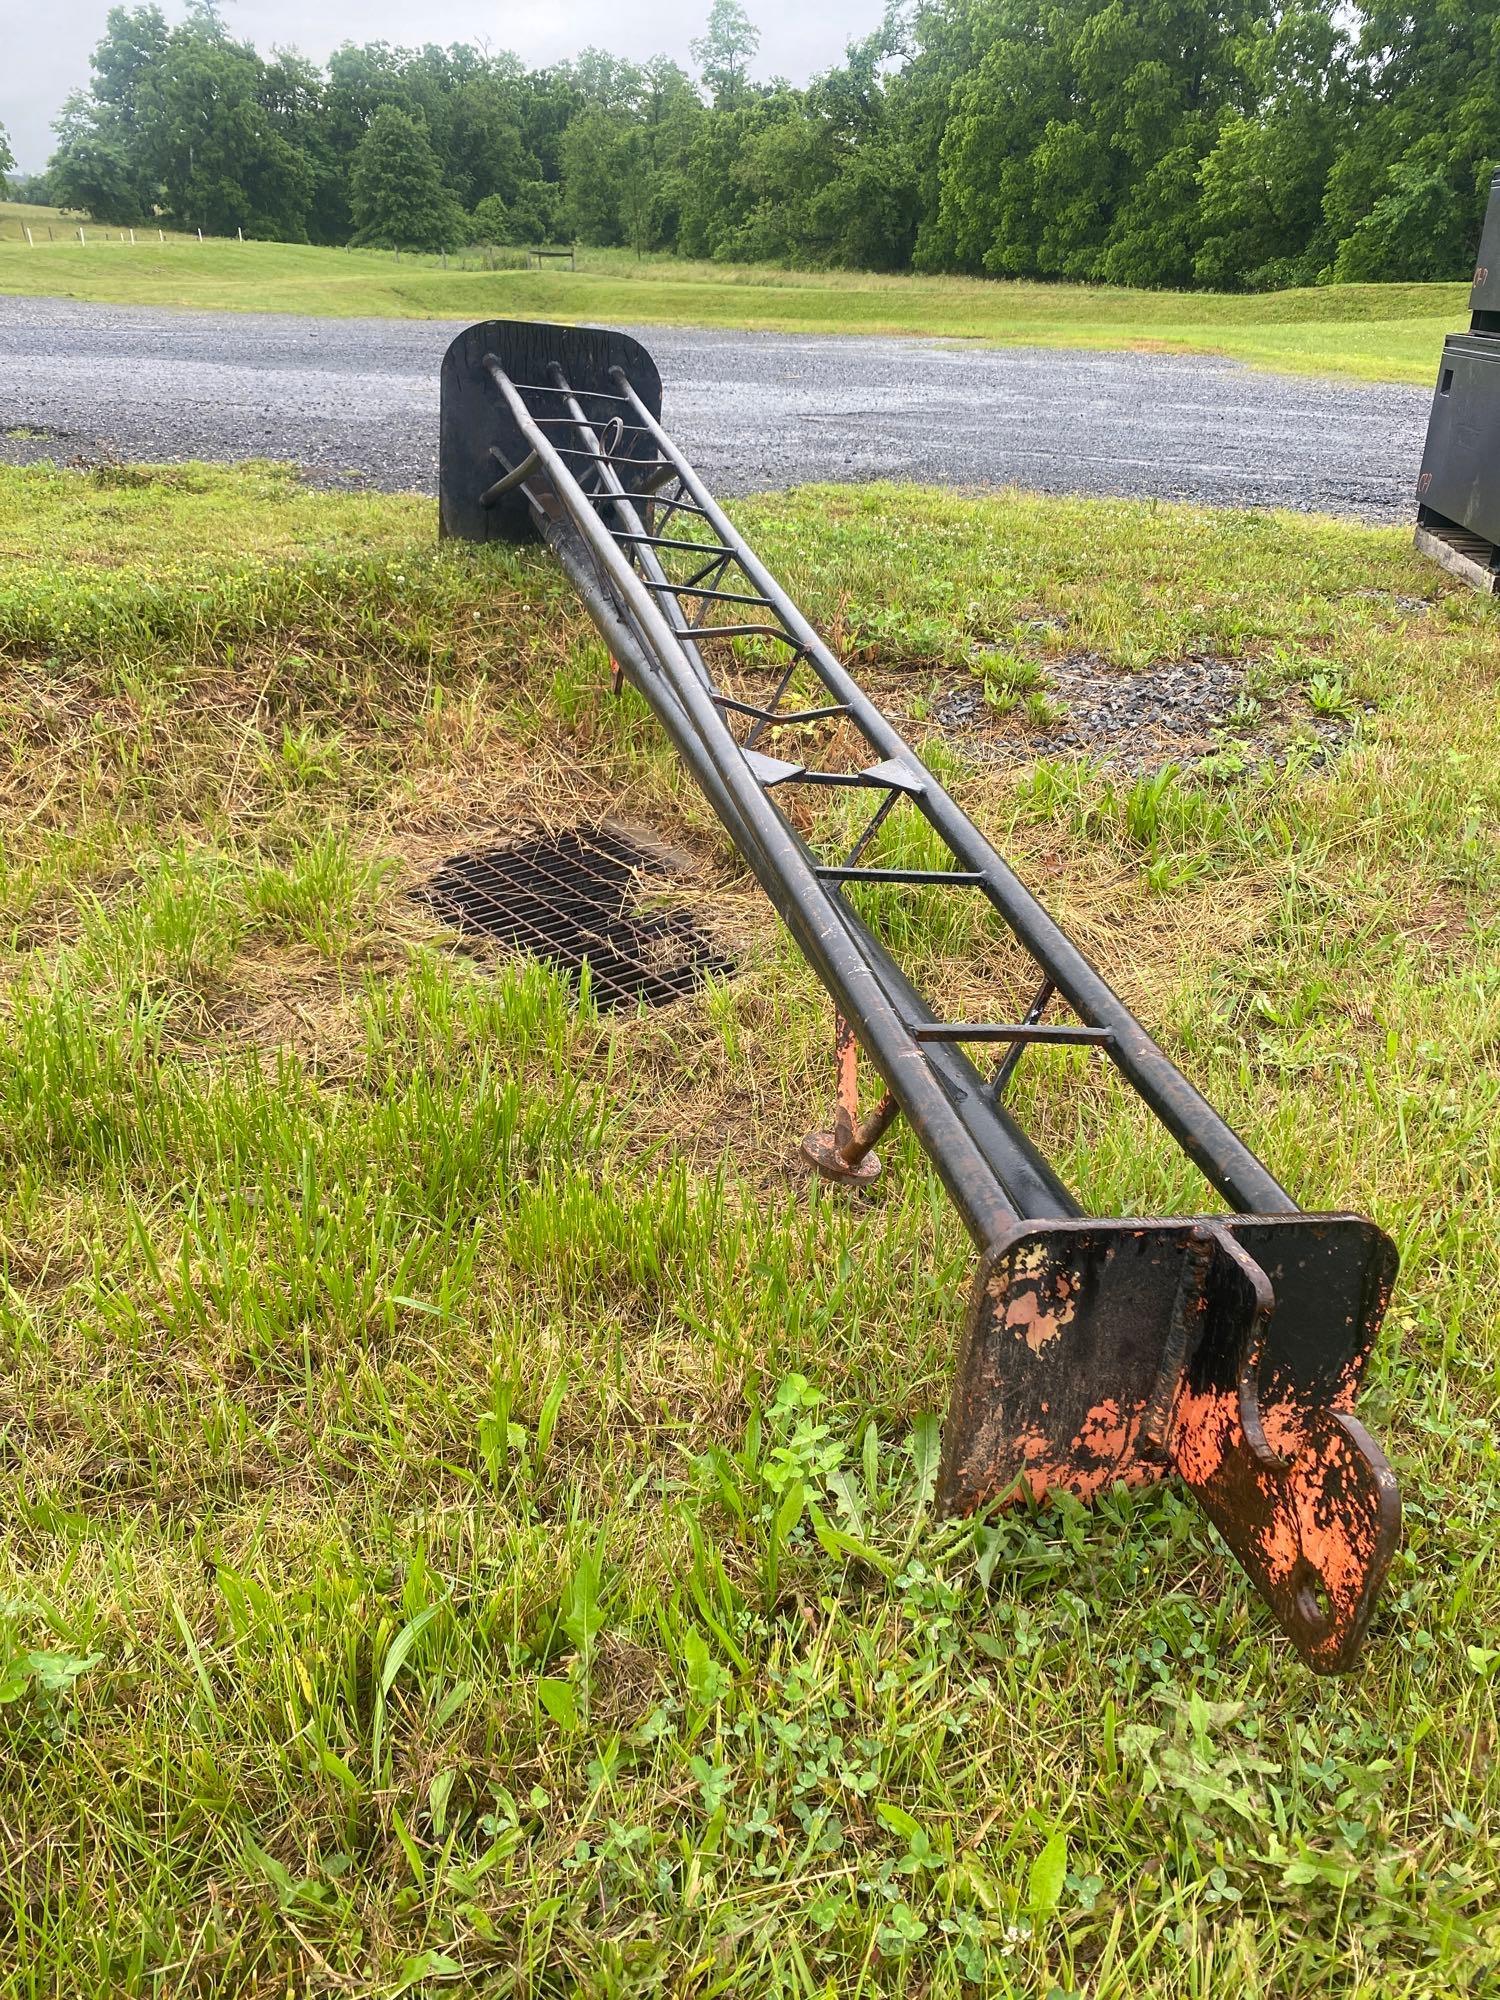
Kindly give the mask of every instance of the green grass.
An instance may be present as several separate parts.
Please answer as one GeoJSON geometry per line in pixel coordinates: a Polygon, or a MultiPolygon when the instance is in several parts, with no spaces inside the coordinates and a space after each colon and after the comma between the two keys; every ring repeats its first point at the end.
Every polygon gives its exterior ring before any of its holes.
{"type": "Polygon", "coordinates": [[[1359,379],[1431,384],[1445,333],[1467,326],[1467,287],[1458,283],[1343,286],[1263,295],[1189,294],[960,278],[787,272],[584,249],[577,273],[551,265],[539,271],[480,269],[477,254],[440,258],[274,244],[144,238],[132,247],[112,230],[81,245],[74,239],[27,246],[20,234],[20,209],[0,205],[0,294],[48,295],[130,304],[350,316],[482,318],[512,316],[605,323],[689,325],[813,333],[909,334],[993,344],[1216,353],[1262,367],[1359,379]]]}
{"type": "MultiPolygon", "coordinates": [[[[1243,658],[1261,696],[1359,717],[1336,762],[1129,785],[1067,761],[1006,773],[932,745],[957,791],[1236,1125],[1305,1201],[1371,1211],[1399,1238],[1404,1274],[1364,1407],[1404,1480],[1408,1534],[1360,1672],[1332,1685],[1303,1670],[1189,1501],[1164,1489],[961,1528],[932,1522],[926,1496],[970,1255],[930,1169],[898,1131],[875,1196],[855,1204],[807,1184],[794,1145],[827,1110],[829,1012],[632,694],[612,701],[602,654],[541,555],[436,545],[432,508],[404,498],[311,496],[274,468],[0,472],[1,1307],[7,1476],[0,1500],[0,1990],[7,1994],[1088,1994],[1089,2000],[1487,1995],[1498,1979],[1495,1186],[1500,1107],[1495,609],[1416,560],[1399,530],[1167,507],[826,489],[739,511],[807,605],[895,695],[978,653],[1027,689],[1060,649],[1094,649],[1125,668],[1210,647],[1243,658]],[[608,811],[656,825],[726,886],[705,908],[742,954],[741,974],[664,1013],[623,1020],[576,1008],[553,974],[455,954],[406,893],[439,859],[498,828],[608,811]]],[[[1100,1212],[1191,1203],[1192,1181],[1076,1051],[1025,1069],[1024,1116],[1100,1212]]],[[[908,942],[937,981],[997,980],[994,940],[915,917],[908,942]]]]}

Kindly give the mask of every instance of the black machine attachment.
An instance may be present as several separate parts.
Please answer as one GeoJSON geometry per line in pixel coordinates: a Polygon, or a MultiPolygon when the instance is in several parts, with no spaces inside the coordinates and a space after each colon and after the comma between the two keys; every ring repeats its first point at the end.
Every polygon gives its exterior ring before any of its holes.
{"type": "Polygon", "coordinates": [[[874,1147],[898,1116],[907,1118],[979,1250],[944,1439],[938,1499],[950,1513],[1066,1490],[1087,1502],[1112,1485],[1178,1475],[1199,1501],[1305,1660],[1321,1672],[1352,1664],[1400,1531],[1395,1476],[1352,1408],[1395,1279],[1395,1249],[1377,1226],[1355,1215],[1305,1213],[1164,1054],[850,675],[741,536],[662,425],[659,373],[639,343],[617,332],[498,321],[471,327],[451,344],[442,369],[441,532],[476,540],[539,536],[571,579],[621,673],[640,691],[831,997],[835,1012],[834,1122],[803,1142],[811,1165],[834,1181],[859,1184],[878,1172],[874,1147]],[[1229,1214],[1164,1218],[1091,1218],[1011,1112],[1006,1090],[1028,1047],[1075,1044],[1110,1062],[1229,1205],[1229,1214]],[[860,901],[867,884],[984,898],[1034,966],[1030,996],[993,1020],[943,1020],[910,980],[860,901]],[[813,788],[849,790],[869,804],[848,851],[816,853],[781,805],[813,788]],[[933,868],[887,867],[867,860],[879,829],[895,814],[920,814],[946,856],[933,868]],[[861,1051],[884,1082],[883,1096],[861,1116],[858,1070],[861,1051]]]}
{"type": "Polygon", "coordinates": [[[1419,506],[1416,547],[1479,588],[1500,593],[1500,175],[1497,171],[1492,184],[1470,298],[1471,326],[1468,334],[1449,335],[1445,340],[1417,489],[1419,506]]]}

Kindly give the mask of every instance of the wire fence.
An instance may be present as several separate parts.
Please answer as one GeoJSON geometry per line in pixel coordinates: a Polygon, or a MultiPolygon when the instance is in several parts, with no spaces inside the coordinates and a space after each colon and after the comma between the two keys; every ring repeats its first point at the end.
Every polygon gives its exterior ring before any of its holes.
{"type": "MultiPolygon", "coordinates": [[[[28,222],[0,216],[0,242],[41,250],[50,245],[67,248],[195,248],[217,245],[245,245],[258,241],[237,230],[234,236],[211,236],[202,231],[169,231],[157,225],[122,227],[56,217],[28,222]]],[[[476,242],[452,250],[421,251],[357,245],[317,246],[275,243],[269,247],[288,249],[322,248],[359,256],[388,258],[394,263],[434,269],[523,271],[528,268],[579,268],[576,247],[500,245],[476,242]]]]}

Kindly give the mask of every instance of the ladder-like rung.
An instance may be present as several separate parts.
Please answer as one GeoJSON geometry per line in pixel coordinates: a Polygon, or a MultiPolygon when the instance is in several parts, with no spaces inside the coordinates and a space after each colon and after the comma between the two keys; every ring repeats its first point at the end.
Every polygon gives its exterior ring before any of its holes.
{"type": "Polygon", "coordinates": [[[802,650],[800,641],[780,627],[766,624],[743,624],[692,628],[691,635],[694,639],[715,638],[762,637],[781,640],[798,650],[802,650]]]}
{"type": "Polygon", "coordinates": [[[772,608],[768,599],[759,595],[718,590],[690,582],[679,583],[669,580],[654,581],[648,577],[642,579],[645,587],[654,591],[691,595],[714,601],[755,605],[768,610],[772,608]]]}
{"type": "Polygon", "coordinates": [[[1076,1044],[1096,1045],[1113,1041],[1112,1030],[1078,1025],[1034,1023],[935,1023],[917,1026],[912,1032],[918,1041],[955,1041],[1076,1044]]]}
{"type": "Polygon", "coordinates": [[[632,402],[632,398],[625,395],[589,388],[575,388],[567,384],[514,383],[510,385],[519,393],[542,393],[557,396],[573,396],[580,399],[605,400],[616,402],[632,402]]]}
{"type": "Polygon", "coordinates": [[[764,722],[779,726],[809,723],[849,713],[849,703],[838,703],[800,711],[784,712],[763,707],[721,694],[715,694],[712,698],[717,705],[764,722]]]}
{"type": "MultiPolygon", "coordinates": [[[[919,796],[925,788],[921,780],[900,760],[890,759],[856,772],[843,773],[808,769],[804,773],[804,782],[826,786],[881,789],[910,796],[919,796]]],[[[820,714],[839,712],[835,710],[820,710],[809,713],[820,714]]]]}
{"type": "MultiPolygon", "coordinates": [[[[569,414],[560,416],[534,416],[532,420],[540,426],[556,426],[576,428],[578,420],[569,414]]],[[[634,434],[649,435],[648,427],[638,424],[626,424],[622,422],[620,426],[622,434],[634,434]]]]}
{"type": "Polygon", "coordinates": [[[805,769],[802,775],[802,782],[833,788],[883,789],[889,791],[900,790],[869,771],[841,772],[805,769]]]}
{"type": "Polygon", "coordinates": [[[572,456],[598,463],[612,465],[617,471],[642,472],[655,472],[672,468],[672,461],[663,459],[649,460],[621,457],[615,453],[601,452],[582,447],[569,447],[555,444],[553,448],[562,457],[572,456]]]}
{"type": "Polygon", "coordinates": [[[984,876],[976,871],[950,870],[934,870],[849,866],[817,866],[814,871],[818,878],[831,881],[975,886],[984,883],[984,876]]]}
{"type": "MultiPolygon", "coordinates": [[[[617,492],[612,489],[589,491],[579,488],[582,497],[588,500],[635,506],[649,505],[663,510],[690,513],[706,519],[711,518],[706,509],[694,503],[628,491],[617,492]]],[[[622,541],[629,538],[624,534],[607,528],[612,537],[622,541]]]]}
{"type": "Polygon", "coordinates": [[[725,559],[734,558],[734,550],[719,545],[699,542],[687,539],[653,535],[648,533],[610,530],[613,539],[619,542],[690,551],[710,559],[721,558],[725,559]]]}

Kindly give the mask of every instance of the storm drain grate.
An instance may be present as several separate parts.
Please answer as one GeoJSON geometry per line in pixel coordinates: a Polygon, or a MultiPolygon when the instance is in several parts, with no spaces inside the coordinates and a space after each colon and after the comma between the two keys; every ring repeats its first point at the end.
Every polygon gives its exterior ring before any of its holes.
{"type": "Polygon", "coordinates": [[[445,921],[577,974],[587,960],[593,997],[602,1008],[664,1005],[699,986],[708,974],[733,972],[733,965],[682,910],[641,908],[639,891],[653,881],[670,887],[671,871],[658,855],[613,831],[575,828],[555,837],[543,837],[492,851],[457,855],[446,862],[422,892],[431,909],[445,921]]]}

